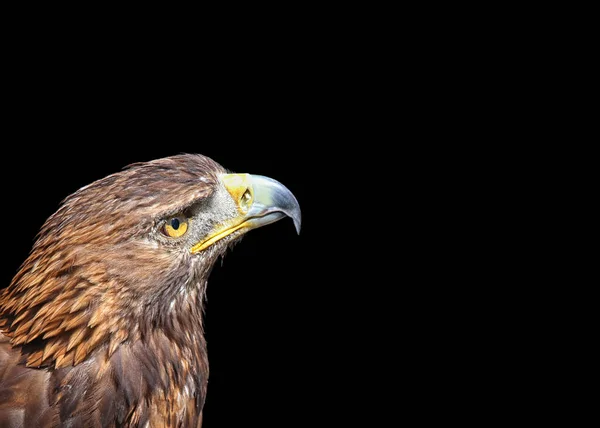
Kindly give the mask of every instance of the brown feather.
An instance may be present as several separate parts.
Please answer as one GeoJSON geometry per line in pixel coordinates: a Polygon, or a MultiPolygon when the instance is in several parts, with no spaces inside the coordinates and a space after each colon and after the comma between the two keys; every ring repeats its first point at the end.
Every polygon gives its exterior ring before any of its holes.
{"type": "Polygon", "coordinates": [[[46,339],[54,337],[61,333],[61,331],[59,327],[62,322],[60,319],[58,320],[49,322],[40,333],[42,337],[42,339],[46,339]]]}

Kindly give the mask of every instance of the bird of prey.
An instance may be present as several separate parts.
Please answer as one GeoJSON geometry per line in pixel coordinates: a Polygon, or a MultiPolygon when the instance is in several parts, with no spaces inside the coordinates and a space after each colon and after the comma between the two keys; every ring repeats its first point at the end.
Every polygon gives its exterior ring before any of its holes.
{"type": "Polygon", "coordinates": [[[0,427],[201,427],[209,371],[202,316],[208,276],[215,261],[247,232],[287,216],[292,218],[299,234],[301,218],[298,202],[291,192],[279,182],[263,176],[231,173],[210,158],[195,154],[184,154],[133,165],[84,187],[65,199],[60,207],[43,225],[30,254],[7,288],[0,293],[0,427]]]}

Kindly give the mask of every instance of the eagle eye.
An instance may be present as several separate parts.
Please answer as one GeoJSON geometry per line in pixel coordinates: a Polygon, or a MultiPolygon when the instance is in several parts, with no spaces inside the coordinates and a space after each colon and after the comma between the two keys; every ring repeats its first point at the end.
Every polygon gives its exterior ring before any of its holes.
{"type": "Polygon", "coordinates": [[[188,226],[188,220],[184,217],[180,216],[176,216],[167,219],[162,228],[163,234],[169,237],[174,238],[178,238],[182,236],[187,232],[188,226]]]}

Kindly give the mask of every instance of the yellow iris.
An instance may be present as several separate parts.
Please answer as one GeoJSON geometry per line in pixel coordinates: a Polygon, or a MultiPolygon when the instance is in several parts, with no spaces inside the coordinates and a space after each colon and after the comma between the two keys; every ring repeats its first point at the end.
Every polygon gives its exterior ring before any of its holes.
{"type": "Polygon", "coordinates": [[[187,232],[188,226],[188,220],[180,216],[174,217],[167,220],[163,228],[163,233],[168,236],[172,238],[177,238],[183,236],[187,232]]]}

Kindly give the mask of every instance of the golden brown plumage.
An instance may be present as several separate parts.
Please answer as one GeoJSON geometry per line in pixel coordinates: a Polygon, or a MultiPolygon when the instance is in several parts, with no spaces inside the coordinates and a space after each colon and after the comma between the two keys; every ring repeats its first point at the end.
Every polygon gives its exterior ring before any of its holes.
{"type": "Polygon", "coordinates": [[[278,183],[265,177],[228,174],[218,163],[199,155],[181,155],[145,163],[137,164],[83,188],[68,198],[57,212],[45,223],[29,256],[7,289],[0,294],[0,427],[70,426],[74,427],[151,426],[200,426],[208,376],[208,364],[202,324],[202,308],[207,278],[216,259],[246,231],[277,220],[285,214],[291,216],[299,228],[299,208],[291,193],[278,183]]]}

